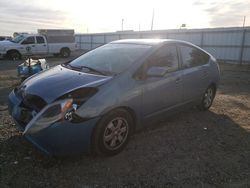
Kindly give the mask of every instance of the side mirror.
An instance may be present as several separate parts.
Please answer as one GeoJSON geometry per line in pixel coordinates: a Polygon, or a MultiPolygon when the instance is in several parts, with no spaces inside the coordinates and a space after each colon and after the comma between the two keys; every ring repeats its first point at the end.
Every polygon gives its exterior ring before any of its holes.
{"type": "Polygon", "coordinates": [[[150,67],[147,72],[147,77],[162,77],[168,72],[168,68],[166,67],[162,67],[152,66],[154,67],[150,67]]]}

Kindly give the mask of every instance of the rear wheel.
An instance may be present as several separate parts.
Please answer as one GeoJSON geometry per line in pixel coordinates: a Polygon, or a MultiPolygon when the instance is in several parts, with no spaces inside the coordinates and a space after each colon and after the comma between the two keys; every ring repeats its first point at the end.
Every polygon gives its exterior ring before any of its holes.
{"type": "Polygon", "coordinates": [[[212,85],[210,85],[205,92],[203,96],[203,98],[200,105],[199,106],[200,109],[203,110],[208,110],[211,106],[213,102],[213,100],[215,96],[216,90],[214,86],[212,85]]]}
{"type": "Polygon", "coordinates": [[[130,114],[126,110],[122,109],[118,109],[116,110],[111,112],[104,116],[97,125],[94,132],[92,139],[92,146],[94,150],[95,153],[99,155],[111,156],[117,154],[123,150],[127,144],[129,140],[130,136],[132,132],[133,120],[130,114]]]}
{"type": "Polygon", "coordinates": [[[61,48],[60,55],[65,58],[66,58],[70,56],[70,50],[67,48],[63,48],[62,50],[61,48]]]}

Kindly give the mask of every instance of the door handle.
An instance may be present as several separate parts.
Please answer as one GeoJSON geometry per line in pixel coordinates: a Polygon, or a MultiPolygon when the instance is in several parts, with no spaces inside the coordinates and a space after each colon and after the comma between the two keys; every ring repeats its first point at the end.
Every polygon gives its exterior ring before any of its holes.
{"type": "Polygon", "coordinates": [[[203,70],[203,75],[204,77],[208,76],[208,71],[206,69],[204,72],[203,70]]]}
{"type": "Polygon", "coordinates": [[[181,78],[179,76],[177,79],[176,77],[175,83],[179,83],[181,80],[181,78]]]}
{"type": "Polygon", "coordinates": [[[33,47],[35,47],[35,45],[30,45],[33,47]]]}
{"type": "Polygon", "coordinates": [[[46,44],[42,45],[45,46],[46,46],[46,44]]]}

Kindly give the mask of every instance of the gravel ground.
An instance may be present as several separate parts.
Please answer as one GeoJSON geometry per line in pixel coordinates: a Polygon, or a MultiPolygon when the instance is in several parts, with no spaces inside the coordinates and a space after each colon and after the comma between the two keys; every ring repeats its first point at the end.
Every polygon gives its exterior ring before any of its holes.
{"type": "MultiPolygon", "coordinates": [[[[153,123],[143,130],[135,134],[124,151],[114,157],[104,158],[89,156],[83,156],[57,159],[46,157],[25,140],[16,129],[6,109],[7,105],[7,95],[19,81],[16,75],[15,68],[19,62],[15,63],[1,60],[0,65],[0,178],[0,187],[164,187],[250,187],[250,65],[241,65],[221,64],[221,82],[213,105],[209,111],[201,112],[194,108],[189,109],[161,121],[153,123]]],[[[57,64],[63,60],[50,58],[48,60],[51,65],[57,64]]]]}

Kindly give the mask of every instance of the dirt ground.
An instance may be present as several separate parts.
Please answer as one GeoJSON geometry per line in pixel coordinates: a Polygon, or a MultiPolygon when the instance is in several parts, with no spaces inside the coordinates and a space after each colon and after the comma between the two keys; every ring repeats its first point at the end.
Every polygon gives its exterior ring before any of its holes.
{"type": "MultiPolygon", "coordinates": [[[[209,111],[201,112],[194,108],[184,111],[162,121],[151,125],[133,136],[125,151],[113,157],[105,158],[89,156],[83,156],[59,159],[50,158],[45,156],[24,139],[16,129],[7,111],[7,95],[18,82],[16,75],[16,67],[19,62],[12,62],[0,60],[0,182],[0,187],[119,187],[250,187],[250,65],[236,65],[221,63],[221,82],[213,105],[209,111]]],[[[65,59],[47,58],[51,66],[67,60],[65,59]]]]}

